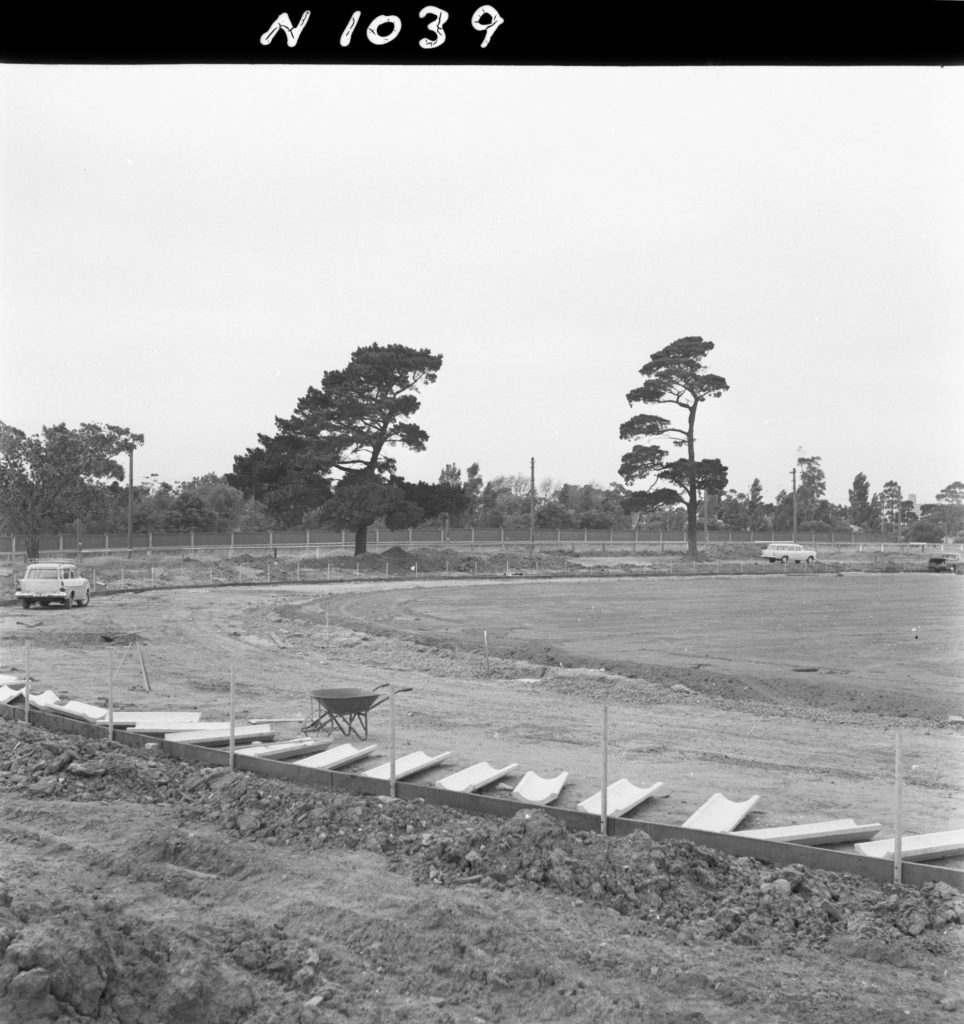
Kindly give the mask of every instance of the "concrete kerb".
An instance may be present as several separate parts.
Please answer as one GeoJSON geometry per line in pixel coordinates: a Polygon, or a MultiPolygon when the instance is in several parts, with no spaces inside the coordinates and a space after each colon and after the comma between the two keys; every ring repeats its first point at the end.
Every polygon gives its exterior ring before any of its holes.
{"type": "MultiPolygon", "coordinates": [[[[776,866],[799,864],[809,869],[843,873],[889,883],[894,878],[892,861],[795,843],[743,837],[736,833],[714,833],[631,818],[608,818],[607,834],[616,838],[641,830],[655,841],[685,841],[738,857],[747,857],[776,866]]],[[[446,806],[476,815],[508,818],[525,809],[543,812],[575,831],[599,832],[599,816],[568,809],[530,805],[514,800],[475,793],[456,793],[441,788],[409,782],[396,783],[396,794],[399,799],[446,806]]],[[[314,769],[291,763],[247,755],[235,749],[235,768],[259,776],[284,781],[322,792],[346,792],[361,796],[389,796],[389,783],[351,773],[314,769]]],[[[124,729],[115,729],[114,741],[137,749],[156,744],[166,754],[186,762],[221,767],[229,767],[228,750],[160,740],[124,729]]],[[[106,740],[108,728],[31,707],[29,724],[53,731],[106,740]]],[[[926,884],[942,882],[964,892],[964,871],[925,863],[910,862],[902,865],[902,883],[919,887],[926,884]]],[[[10,721],[24,721],[23,708],[0,704],[0,716],[10,721]]]]}

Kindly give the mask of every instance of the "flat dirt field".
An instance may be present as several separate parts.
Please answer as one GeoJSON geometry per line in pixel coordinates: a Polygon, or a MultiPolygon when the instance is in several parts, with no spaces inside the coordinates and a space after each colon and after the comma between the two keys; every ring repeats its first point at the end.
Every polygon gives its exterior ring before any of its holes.
{"type": "MultiPolygon", "coordinates": [[[[426,804],[321,794],[271,780],[0,720],[0,1020],[273,1024],[336,1021],[812,1022],[964,1020],[964,895],[941,882],[921,889],[731,857],[694,845],[571,834],[536,810],[497,822],[426,804]]],[[[603,708],[608,720],[608,778],[664,787],[630,816],[679,825],[712,794],[760,799],[741,829],[848,817],[882,825],[877,838],[893,836],[895,735],[902,740],[904,831],[919,834],[964,826],[964,578],[915,572],[472,579],[440,578],[136,591],[119,586],[114,568],[97,577],[108,582],[84,609],[0,607],[0,673],[31,676],[33,689],[106,705],[111,665],[117,709],[200,711],[205,720],[226,721],[233,670],[239,720],[273,718],[278,739],[299,736],[316,687],[395,685],[397,753],[450,751],[447,762],[416,779],[427,784],[478,761],[519,765],[494,791],[506,797],[525,771],[570,774],[558,806],[572,807],[601,788],[603,708]],[[131,640],[139,636],[149,691],[131,640]]],[[[388,759],[388,704],[371,711],[369,738],[379,749],[357,771],[388,759]]]]}

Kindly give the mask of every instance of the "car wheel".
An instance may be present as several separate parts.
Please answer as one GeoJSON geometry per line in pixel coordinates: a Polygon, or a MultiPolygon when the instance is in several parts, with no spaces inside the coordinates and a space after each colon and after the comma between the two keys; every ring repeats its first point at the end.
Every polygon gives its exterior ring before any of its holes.
{"type": "Polygon", "coordinates": [[[68,609],[72,608],[74,603],[74,593],[72,592],[67,595],[64,601],[64,607],[68,609]]]}
{"type": "Polygon", "coordinates": [[[89,603],[90,599],[90,593],[89,588],[78,601],[77,599],[77,604],[82,607],[86,607],[89,603]]]}
{"type": "Polygon", "coordinates": [[[21,604],[24,609],[30,609],[32,602],[24,597],[21,601],[21,604]]]}
{"type": "Polygon", "coordinates": [[[809,565],[813,564],[814,560],[814,556],[810,556],[806,559],[806,563],[809,565]]]}
{"type": "Polygon", "coordinates": [[[776,559],[774,558],[769,558],[768,560],[771,564],[775,563],[776,559]]]}

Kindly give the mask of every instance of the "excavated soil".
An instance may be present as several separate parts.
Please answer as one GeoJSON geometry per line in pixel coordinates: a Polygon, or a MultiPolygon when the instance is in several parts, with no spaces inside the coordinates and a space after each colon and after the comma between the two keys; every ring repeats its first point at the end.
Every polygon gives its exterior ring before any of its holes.
{"type": "MultiPolygon", "coordinates": [[[[161,754],[0,720],[0,1022],[99,1021],[139,1024],[281,1024],[323,1021],[516,1022],[948,1022],[964,1018],[964,894],[944,883],[899,887],[795,865],[779,868],[685,843],[571,833],[539,810],[524,807],[510,820],[479,818],[430,804],[321,793],[239,772],[184,763],[161,754]]],[[[451,761],[424,782],[481,759],[573,774],[560,802],[569,807],[599,787],[599,701],[609,702],[611,778],[665,779],[669,793],[636,817],[678,824],[712,792],[762,796],[748,827],[853,815],[892,826],[893,730],[899,723],[907,752],[907,830],[932,831],[961,824],[960,642],[942,609],[960,610],[960,580],[921,577],[941,590],[914,592],[918,647],[895,646],[865,671],[857,654],[839,660],[847,679],[806,671],[809,698],[785,685],[798,665],[763,664],[752,650],[733,659],[708,628],[699,670],[651,644],[633,674],[626,656],[614,667],[573,659],[572,638],[561,637],[548,654],[522,635],[481,649],[464,621],[439,609],[467,607],[453,579],[407,583],[390,603],[385,584],[289,583],[283,587],[134,591],[105,565],[100,591],[86,610],[0,608],[0,668],[65,697],[103,703],[111,669],[118,708],[199,710],[206,719],[226,718],[230,671],[236,675],[239,717],[274,717],[279,737],[298,735],[312,686],[393,684],[409,689],[397,697],[399,749],[452,750],[451,761]],[[920,706],[907,708],[911,674],[918,679],[920,706]]],[[[712,606],[714,580],[659,592],[671,615],[712,606]]],[[[371,740],[388,749],[385,708],[371,714],[371,740]]],[[[524,591],[512,589],[512,615],[524,633],[524,591]]],[[[541,586],[528,581],[485,584],[485,588],[541,586]]],[[[215,568],[201,563],[195,584],[215,568]]],[[[545,632],[533,610],[531,633],[545,632]]]]}

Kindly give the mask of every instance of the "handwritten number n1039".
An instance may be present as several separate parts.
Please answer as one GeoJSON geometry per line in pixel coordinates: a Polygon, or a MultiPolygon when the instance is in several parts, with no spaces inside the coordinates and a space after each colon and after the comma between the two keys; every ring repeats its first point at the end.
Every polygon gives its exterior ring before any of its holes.
{"type": "MultiPolygon", "coordinates": [[[[425,28],[431,35],[419,38],[419,47],[428,50],[442,46],[446,40],[446,34],[443,27],[449,19],[449,12],[434,5],[428,5],[419,10],[419,17],[430,19],[425,28]]],[[[262,45],[269,46],[279,32],[284,34],[288,47],[295,47],[310,17],[310,11],[305,10],[296,27],[287,12],[281,14],[259,38],[262,45]]],[[[381,46],[393,42],[402,31],[402,19],[396,15],[378,15],[371,20],[364,33],[371,44],[381,46]]],[[[487,47],[497,29],[505,22],[493,5],[485,4],[475,10],[470,19],[471,28],[484,34],[480,47],[487,47]]],[[[352,14],[340,36],[340,46],[347,47],[351,44],[354,33],[360,22],[362,14],[361,10],[356,10],[352,14]]]]}

